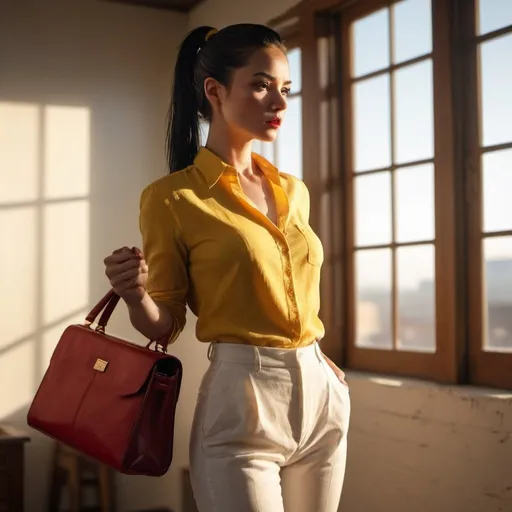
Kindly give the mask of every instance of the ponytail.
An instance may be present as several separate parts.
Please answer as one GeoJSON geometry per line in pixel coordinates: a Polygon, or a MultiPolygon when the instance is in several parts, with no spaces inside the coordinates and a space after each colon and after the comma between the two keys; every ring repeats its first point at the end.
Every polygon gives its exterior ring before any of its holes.
{"type": "Polygon", "coordinates": [[[174,71],[174,81],[171,104],[167,118],[167,131],[166,148],[167,158],[170,174],[191,165],[200,147],[200,136],[199,113],[204,93],[202,89],[204,83],[198,83],[194,78],[197,55],[201,48],[205,45],[207,36],[212,33],[212,27],[199,27],[188,34],[180,47],[174,71]]]}

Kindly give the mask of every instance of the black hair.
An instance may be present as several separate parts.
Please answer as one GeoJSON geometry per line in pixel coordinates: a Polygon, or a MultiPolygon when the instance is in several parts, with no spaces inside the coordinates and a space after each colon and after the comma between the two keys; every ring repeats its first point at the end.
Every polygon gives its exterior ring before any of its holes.
{"type": "Polygon", "coordinates": [[[210,122],[212,114],[211,106],[204,92],[204,82],[206,78],[211,77],[224,86],[229,87],[234,70],[247,65],[248,61],[256,50],[269,47],[276,47],[286,52],[284,45],[278,33],[266,26],[254,24],[235,24],[216,32],[212,27],[204,26],[197,28],[190,32],[180,46],[175,67],[172,98],[167,120],[166,154],[170,173],[180,170],[192,164],[200,145],[200,119],[210,122]]]}

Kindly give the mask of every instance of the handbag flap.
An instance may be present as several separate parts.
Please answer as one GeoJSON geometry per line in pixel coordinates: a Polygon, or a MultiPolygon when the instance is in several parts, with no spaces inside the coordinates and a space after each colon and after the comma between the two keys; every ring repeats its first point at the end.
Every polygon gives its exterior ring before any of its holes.
{"type": "MultiPolygon", "coordinates": [[[[71,325],[63,333],[50,361],[50,371],[53,362],[59,360],[58,368],[68,368],[80,379],[95,379],[95,385],[104,382],[105,388],[119,396],[127,396],[140,392],[151,376],[153,369],[159,360],[168,359],[176,360],[176,358],[94,330],[89,327],[81,325],[71,325]]],[[[173,366],[179,371],[180,365],[173,366]]]]}

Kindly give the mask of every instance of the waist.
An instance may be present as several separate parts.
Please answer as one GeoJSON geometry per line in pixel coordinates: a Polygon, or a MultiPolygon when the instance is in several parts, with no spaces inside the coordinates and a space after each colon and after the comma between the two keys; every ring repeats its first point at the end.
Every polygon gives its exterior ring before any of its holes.
{"type": "Polygon", "coordinates": [[[295,348],[287,348],[261,347],[253,345],[219,342],[212,342],[209,347],[208,352],[208,359],[211,361],[226,362],[252,365],[256,365],[260,367],[271,367],[286,368],[299,367],[311,361],[321,361],[323,357],[318,342],[315,341],[306,346],[295,348]]]}

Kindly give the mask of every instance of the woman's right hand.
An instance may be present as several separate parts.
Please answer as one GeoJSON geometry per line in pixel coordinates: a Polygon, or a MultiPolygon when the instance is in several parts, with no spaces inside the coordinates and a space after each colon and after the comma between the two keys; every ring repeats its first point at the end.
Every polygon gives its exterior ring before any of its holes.
{"type": "Polygon", "coordinates": [[[129,304],[135,304],[140,303],[146,292],[146,287],[148,275],[148,267],[141,250],[135,247],[132,248],[124,247],[114,251],[112,254],[104,259],[105,269],[105,273],[114,291],[129,304]]]}

